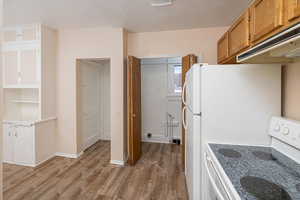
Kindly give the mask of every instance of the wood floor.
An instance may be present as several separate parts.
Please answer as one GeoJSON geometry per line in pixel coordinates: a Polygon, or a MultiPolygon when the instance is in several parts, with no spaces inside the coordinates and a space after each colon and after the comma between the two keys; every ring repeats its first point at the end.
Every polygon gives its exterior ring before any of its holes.
{"type": "Polygon", "coordinates": [[[60,157],[55,157],[48,162],[34,169],[33,168],[4,164],[3,168],[4,172],[4,200],[50,200],[54,199],[73,200],[90,200],[94,199],[105,200],[186,200],[187,198],[184,175],[181,168],[180,146],[163,144],[143,143],[143,154],[141,159],[134,167],[128,166],[122,167],[109,164],[110,158],[110,142],[100,141],[85,152],[79,159],[71,159],[60,157]]]}

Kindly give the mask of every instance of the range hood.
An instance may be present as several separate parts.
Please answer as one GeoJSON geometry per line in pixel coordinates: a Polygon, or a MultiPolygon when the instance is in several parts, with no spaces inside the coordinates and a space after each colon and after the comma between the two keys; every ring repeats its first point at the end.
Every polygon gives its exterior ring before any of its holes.
{"type": "Polygon", "coordinates": [[[300,23],[285,30],[284,31],[273,36],[267,40],[240,54],[237,57],[237,62],[240,63],[287,63],[294,62],[300,59],[300,23]]]}

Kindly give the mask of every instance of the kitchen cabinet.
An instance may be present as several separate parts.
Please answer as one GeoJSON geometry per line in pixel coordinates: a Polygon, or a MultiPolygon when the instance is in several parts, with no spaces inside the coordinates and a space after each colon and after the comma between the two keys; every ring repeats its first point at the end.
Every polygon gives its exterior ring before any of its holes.
{"type": "Polygon", "coordinates": [[[231,27],[229,30],[228,35],[229,45],[228,43],[229,52],[229,56],[232,56],[249,47],[250,45],[250,17],[249,10],[247,10],[231,27]]]}
{"type": "Polygon", "coordinates": [[[286,11],[287,16],[287,20],[290,22],[299,21],[300,15],[300,0],[287,0],[287,13],[286,11]]]}
{"type": "Polygon", "coordinates": [[[41,66],[41,62],[40,49],[37,43],[31,44],[13,44],[15,45],[4,44],[2,49],[3,55],[3,85],[4,88],[38,88],[40,81],[39,74],[41,66]]]}
{"type": "Polygon", "coordinates": [[[13,157],[14,147],[14,140],[13,135],[14,135],[16,131],[13,127],[9,127],[8,125],[4,125],[3,128],[3,158],[4,162],[6,162],[10,163],[14,161],[13,157]]]}
{"type": "Polygon", "coordinates": [[[227,32],[219,39],[218,44],[218,61],[219,63],[223,61],[229,57],[228,44],[228,32],[227,32]]]}
{"type": "Polygon", "coordinates": [[[56,124],[56,118],[44,120],[34,122],[16,121],[12,122],[6,121],[3,124],[3,162],[12,164],[28,166],[34,167],[42,163],[55,155],[55,143],[54,139],[55,137],[54,132],[56,124]]]}
{"type": "Polygon", "coordinates": [[[283,0],[255,0],[250,9],[251,11],[251,41],[255,44],[266,38],[270,37],[274,32],[284,25],[284,11],[283,0]]]}
{"type": "Polygon", "coordinates": [[[12,27],[3,28],[2,31],[2,41],[5,42],[11,42],[9,43],[18,42],[28,42],[38,40],[40,40],[40,27],[37,23],[36,25],[27,25],[12,27]]]}
{"type": "Polygon", "coordinates": [[[19,51],[17,50],[9,50],[11,51],[7,51],[3,52],[3,76],[4,86],[7,85],[17,85],[19,81],[19,51]]]}
{"type": "Polygon", "coordinates": [[[35,164],[34,163],[34,128],[31,126],[17,126],[5,125],[4,128],[3,152],[4,162],[30,166],[35,164]]]}

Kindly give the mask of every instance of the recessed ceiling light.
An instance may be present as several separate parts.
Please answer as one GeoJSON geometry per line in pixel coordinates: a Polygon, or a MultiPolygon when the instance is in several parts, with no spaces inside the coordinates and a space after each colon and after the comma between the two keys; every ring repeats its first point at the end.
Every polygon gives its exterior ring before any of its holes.
{"type": "Polygon", "coordinates": [[[174,0],[151,0],[151,6],[156,7],[160,7],[172,5],[173,1],[174,0]]]}

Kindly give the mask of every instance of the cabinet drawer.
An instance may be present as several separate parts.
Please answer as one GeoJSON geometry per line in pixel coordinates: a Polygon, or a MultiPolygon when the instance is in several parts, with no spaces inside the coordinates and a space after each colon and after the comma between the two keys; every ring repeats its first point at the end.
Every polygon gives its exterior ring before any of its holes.
{"type": "Polygon", "coordinates": [[[227,34],[226,32],[218,42],[218,61],[219,63],[228,58],[229,57],[228,44],[228,31],[227,34]]]}
{"type": "Polygon", "coordinates": [[[284,13],[283,0],[256,0],[251,7],[251,41],[254,42],[261,40],[268,37],[272,35],[274,31],[275,31],[284,25],[284,17],[283,19],[284,13]]]}
{"type": "Polygon", "coordinates": [[[247,9],[246,13],[241,16],[233,25],[230,29],[228,34],[229,40],[229,56],[232,56],[236,54],[242,50],[250,46],[250,17],[249,12],[247,9]]]}

